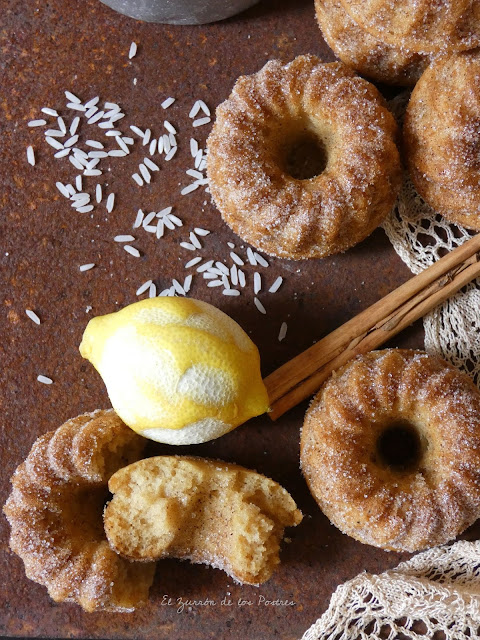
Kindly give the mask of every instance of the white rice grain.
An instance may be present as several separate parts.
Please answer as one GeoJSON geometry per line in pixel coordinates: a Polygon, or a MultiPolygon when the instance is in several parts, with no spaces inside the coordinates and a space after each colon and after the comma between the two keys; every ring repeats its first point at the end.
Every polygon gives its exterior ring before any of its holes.
{"type": "Polygon", "coordinates": [[[143,227],[145,227],[149,225],[154,219],[157,215],[156,212],[149,212],[145,217],[143,221],[143,227]]]}
{"type": "Polygon", "coordinates": [[[177,146],[172,146],[170,150],[166,155],[165,157],[165,161],[170,161],[174,156],[175,155],[177,150],[177,146]]]}
{"type": "Polygon", "coordinates": [[[269,263],[259,254],[256,252],[254,252],[254,255],[255,259],[259,265],[265,267],[265,268],[269,267],[269,263]]]}
{"type": "Polygon", "coordinates": [[[134,42],[132,42],[130,46],[128,57],[130,59],[131,59],[136,55],[137,51],[137,44],[134,42]]]}
{"type": "Polygon", "coordinates": [[[86,111],[85,107],[81,104],[74,103],[72,102],[68,102],[66,106],[71,109],[83,112],[86,111]]]}
{"type": "Polygon", "coordinates": [[[125,154],[129,154],[130,152],[130,150],[125,142],[125,140],[120,136],[116,136],[116,138],[115,138],[118,145],[125,154]]]}
{"type": "Polygon", "coordinates": [[[87,124],[94,124],[100,121],[102,118],[104,114],[104,111],[99,111],[97,112],[87,120],[87,124]]]}
{"type": "Polygon", "coordinates": [[[137,289],[136,294],[138,296],[142,294],[149,289],[150,285],[152,284],[152,280],[148,280],[145,282],[137,289]]]}
{"type": "Polygon", "coordinates": [[[91,212],[94,208],[93,205],[86,205],[88,206],[83,206],[76,209],[78,213],[87,213],[91,212]]]}
{"type": "Polygon", "coordinates": [[[101,170],[93,169],[86,169],[83,173],[84,176],[98,176],[102,175],[102,171],[101,170]]]}
{"type": "Polygon", "coordinates": [[[169,121],[165,120],[164,122],[164,126],[166,130],[170,133],[175,135],[177,132],[175,128],[169,121]]]}
{"type": "Polygon", "coordinates": [[[73,120],[70,127],[69,132],[71,136],[75,135],[79,124],[80,123],[80,119],[78,116],[73,119],[73,120]]]}
{"type": "Polygon", "coordinates": [[[124,242],[131,242],[135,240],[135,237],[131,235],[118,235],[114,237],[114,241],[123,243],[124,242]]]}
{"type": "MultiPolygon", "coordinates": [[[[72,136],[66,141],[65,141],[63,145],[65,149],[66,148],[71,147],[78,141],[79,137],[77,134],[72,136]]],[[[98,152],[96,153],[100,153],[102,152],[98,152]]]]}
{"type": "Polygon", "coordinates": [[[211,122],[211,118],[209,117],[205,117],[193,121],[192,125],[193,127],[197,127],[202,126],[211,122]]]}
{"type": "Polygon", "coordinates": [[[200,236],[206,236],[210,234],[211,232],[208,230],[202,228],[198,228],[198,227],[194,229],[195,233],[200,236]]]}
{"type": "Polygon", "coordinates": [[[153,156],[155,154],[157,145],[157,138],[153,138],[150,143],[149,148],[149,154],[153,156]]]}
{"type": "Polygon", "coordinates": [[[230,272],[230,279],[233,286],[237,286],[238,284],[238,268],[236,264],[235,264],[231,267],[230,272]]]}
{"type": "Polygon", "coordinates": [[[40,375],[37,376],[37,381],[38,381],[44,384],[49,385],[53,383],[53,380],[50,378],[40,374],[40,375]]]}
{"type": "Polygon", "coordinates": [[[184,289],[176,279],[172,279],[172,284],[176,292],[180,295],[185,295],[185,291],[184,289]]]}
{"type": "Polygon", "coordinates": [[[194,232],[190,232],[189,236],[190,240],[194,247],[198,248],[196,249],[200,249],[203,247],[202,246],[199,240],[195,234],[194,232]]]}
{"type": "Polygon", "coordinates": [[[143,139],[145,134],[144,133],[142,130],[134,125],[131,125],[130,128],[133,132],[143,139]]]}
{"type": "Polygon", "coordinates": [[[191,251],[195,251],[196,249],[197,248],[193,245],[187,242],[180,242],[180,246],[186,249],[191,251]]]}
{"type": "Polygon", "coordinates": [[[257,297],[254,297],[254,303],[256,307],[262,314],[266,314],[266,310],[264,306],[257,297]]]}
{"type": "Polygon", "coordinates": [[[151,129],[147,128],[144,134],[143,141],[143,143],[142,143],[144,146],[148,144],[150,142],[151,136],[151,129]]]}
{"type": "Polygon", "coordinates": [[[185,294],[189,292],[191,287],[193,277],[191,274],[187,276],[184,281],[183,287],[185,294]]]}
{"type": "Polygon", "coordinates": [[[45,136],[56,137],[62,137],[66,134],[63,131],[54,129],[49,129],[44,132],[45,136]]]}
{"type": "Polygon", "coordinates": [[[41,321],[39,317],[33,310],[27,309],[25,311],[26,314],[35,324],[40,325],[41,323],[41,321]]]}
{"type": "Polygon", "coordinates": [[[47,121],[43,119],[35,119],[37,120],[32,120],[28,122],[27,126],[30,127],[38,127],[43,126],[47,124],[47,121]]]}
{"type": "Polygon", "coordinates": [[[60,129],[63,133],[64,134],[66,134],[67,129],[64,120],[60,115],[57,119],[57,122],[60,129]]]}
{"type": "Polygon", "coordinates": [[[142,176],[142,177],[147,184],[150,184],[151,180],[151,175],[147,167],[142,163],[139,164],[139,169],[142,176]]]}
{"type": "Polygon", "coordinates": [[[283,341],[286,336],[287,332],[287,323],[285,322],[283,322],[280,328],[278,339],[279,342],[283,341]]]}
{"type": "Polygon", "coordinates": [[[257,266],[257,262],[254,255],[253,251],[249,246],[247,249],[247,257],[250,264],[254,266],[257,266]]]}
{"type": "Polygon", "coordinates": [[[215,287],[224,286],[224,284],[222,280],[220,279],[216,279],[218,280],[211,280],[211,281],[207,283],[207,287],[215,287]]]}
{"type": "Polygon", "coordinates": [[[48,144],[54,148],[58,150],[64,149],[64,145],[54,138],[49,136],[48,135],[45,139],[48,144]]]}
{"type": "Polygon", "coordinates": [[[143,186],[144,183],[142,179],[137,172],[131,175],[133,179],[139,186],[143,186]]]}
{"type": "Polygon", "coordinates": [[[180,193],[182,194],[180,195],[186,195],[192,192],[197,189],[199,185],[197,183],[193,183],[183,188],[180,193]]]}
{"type": "Polygon", "coordinates": [[[200,262],[201,262],[202,258],[198,256],[199,257],[196,257],[187,262],[184,266],[185,268],[189,268],[193,266],[194,266],[200,262]]]}
{"type": "Polygon", "coordinates": [[[179,227],[183,226],[183,224],[182,220],[175,215],[173,214],[169,214],[168,218],[175,226],[179,227]]]}
{"type": "Polygon", "coordinates": [[[58,116],[58,112],[56,110],[46,107],[45,107],[40,110],[44,113],[51,116],[56,117],[58,116]]]}
{"type": "Polygon", "coordinates": [[[242,269],[238,269],[238,280],[239,284],[243,289],[246,285],[246,279],[245,274],[242,269]]]}
{"type": "Polygon", "coordinates": [[[196,271],[199,273],[201,273],[210,269],[212,266],[214,262],[213,260],[210,260],[205,263],[204,263],[199,267],[198,267],[196,271]]]}
{"type": "Polygon", "coordinates": [[[230,288],[228,289],[224,289],[222,292],[223,295],[228,296],[239,296],[241,292],[235,289],[230,289],[230,288]]]}
{"type": "Polygon", "coordinates": [[[87,109],[96,105],[99,101],[99,96],[95,96],[95,97],[91,99],[84,105],[87,109]]]}
{"type": "Polygon", "coordinates": [[[73,103],[80,104],[81,102],[81,100],[74,94],[69,91],[64,91],[65,95],[68,100],[73,103]]]}
{"type": "Polygon", "coordinates": [[[190,141],[190,149],[191,155],[194,159],[195,158],[199,150],[198,143],[194,138],[191,138],[190,141]]]}
{"type": "Polygon", "coordinates": [[[135,257],[139,258],[141,254],[140,253],[138,249],[128,244],[123,246],[124,250],[128,253],[134,257],[135,257]]]}
{"type": "MultiPolygon", "coordinates": [[[[74,167],[80,171],[83,171],[84,167],[84,166],[75,156],[71,156],[71,154],[68,159],[72,164],[74,167]]],[[[86,171],[85,173],[84,171],[85,175],[87,175],[86,171]]]]}
{"type": "Polygon", "coordinates": [[[95,263],[90,263],[82,265],[79,268],[80,272],[84,272],[90,270],[96,266],[95,263]]]}
{"type": "Polygon", "coordinates": [[[107,199],[106,205],[106,209],[108,213],[111,213],[113,209],[114,205],[115,198],[115,194],[114,193],[110,193],[107,199]]]}
{"type": "Polygon", "coordinates": [[[170,97],[166,99],[161,103],[161,107],[164,109],[166,109],[169,107],[175,102],[175,98],[171,97],[170,97]]]}
{"type": "Polygon", "coordinates": [[[260,292],[262,287],[261,276],[259,272],[255,272],[254,275],[254,292],[256,296],[259,292],[260,292]]]}
{"type": "Polygon", "coordinates": [[[162,220],[159,220],[157,224],[156,231],[156,235],[157,239],[160,239],[162,236],[163,238],[164,230],[164,224],[162,220]]]}
{"type": "Polygon", "coordinates": [[[146,167],[152,171],[159,171],[159,166],[147,157],[145,157],[143,161],[146,167]]]}
{"type": "Polygon", "coordinates": [[[210,116],[211,114],[210,110],[206,104],[203,100],[200,100],[198,101],[200,109],[207,115],[205,116],[210,116]]]}
{"type": "Polygon", "coordinates": [[[65,149],[62,149],[54,154],[54,157],[57,158],[61,158],[66,156],[69,154],[71,149],[69,148],[65,149]]]}
{"type": "Polygon", "coordinates": [[[35,157],[34,150],[32,146],[28,146],[27,149],[27,160],[28,162],[31,166],[35,166],[35,157]]]}
{"type": "Polygon", "coordinates": [[[268,291],[270,292],[268,293],[274,293],[278,291],[283,282],[283,278],[280,276],[277,277],[277,278],[271,286],[268,291]]]}
{"type": "Polygon", "coordinates": [[[144,214],[142,210],[140,209],[139,209],[134,223],[133,228],[139,228],[142,224],[144,218],[144,214]]]}
{"type": "Polygon", "coordinates": [[[235,252],[231,251],[230,254],[230,256],[235,263],[240,266],[242,266],[245,264],[243,260],[235,252]]]}
{"type": "Polygon", "coordinates": [[[152,282],[149,288],[148,298],[152,298],[156,297],[157,293],[157,289],[155,284],[152,282]]]}
{"type": "Polygon", "coordinates": [[[113,149],[108,152],[108,156],[113,157],[124,157],[129,154],[120,149],[113,149]]]}
{"type": "Polygon", "coordinates": [[[189,113],[189,118],[193,119],[198,113],[200,109],[200,102],[201,101],[197,100],[192,107],[189,113]]]}
{"type": "Polygon", "coordinates": [[[203,173],[200,172],[194,169],[188,169],[186,172],[186,174],[194,178],[199,179],[203,179],[204,177],[203,173]]]}
{"type": "Polygon", "coordinates": [[[70,193],[69,192],[66,188],[64,184],[60,182],[56,182],[56,186],[57,188],[64,197],[68,198],[70,197],[70,193]]]}

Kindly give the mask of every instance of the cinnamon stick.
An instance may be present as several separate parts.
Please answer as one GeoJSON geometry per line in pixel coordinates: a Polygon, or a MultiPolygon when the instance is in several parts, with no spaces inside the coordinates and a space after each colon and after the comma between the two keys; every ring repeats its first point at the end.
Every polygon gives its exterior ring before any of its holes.
{"type": "Polygon", "coordinates": [[[316,392],[331,373],[357,355],[375,349],[454,294],[466,284],[480,275],[480,234],[478,234],[390,293],[269,375],[264,381],[269,395],[271,406],[270,417],[275,420],[304,399],[316,392]]]}

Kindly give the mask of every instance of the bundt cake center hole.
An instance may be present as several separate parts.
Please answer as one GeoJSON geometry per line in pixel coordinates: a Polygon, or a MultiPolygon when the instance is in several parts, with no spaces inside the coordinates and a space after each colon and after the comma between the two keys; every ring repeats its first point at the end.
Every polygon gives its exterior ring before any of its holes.
{"type": "Polygon", "coordinates": [[[286,155],[286,172],[295,179],[300,180],[307,180],[318,176],[324,171],[327,165],[328,158],[326,148],[323,142],[312,134],[306,132],[296,137],[288,145],[286,155]]]}
{"type": "Polygon", "coordinates": [[[406,422],[395,422],[387,427],[381,434],[377,441],[377,451],[380,462],[392,469],[400,471],[407,471],[412,470],[418,467],[422,454],[422,442],[418,430],[413,424],[406,422]]]}

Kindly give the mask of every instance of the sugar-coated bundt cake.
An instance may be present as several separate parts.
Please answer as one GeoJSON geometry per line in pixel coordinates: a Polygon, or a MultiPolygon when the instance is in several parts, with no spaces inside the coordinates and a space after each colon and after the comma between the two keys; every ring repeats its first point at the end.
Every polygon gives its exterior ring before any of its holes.
{"type": "Polygon", "coordinates": [[[257,584],[267,581],[279,562],[279,547],[285,526],[296,526],[303,518],[290,494],[277,483],[262,475],[234,464],[192,457],[160,456],[139,461],[118,471],[110,478],[109,487],[114,496],[104,512],[105,530],[110,543],[117,552],[133,560],[153,560],[166,557],[174,557],[207,564],[224,570],[240,583],[257,584]]]}
{"type": "Polygon", "coordinates": [[[333,374],[320,390],[307,412],[301,436],[301,467],[312,494],[327,517],[343,532],[364,543],[390,550],[415,551],[445,543],[455,538],[480,516],[480,393],[469,377],[438,357],[417,351],[388,349],[358,357],[333,374]]]}
{"type": "Polygon", "coordinates": [[[480,4],[479,0],[399,0],[341,0],[346,11],[357,24],[372,35],[386,43],[413,51],[428,53],[450,52],[470,49],[480,45],[480,4]]]}
{"type": "Polygon", "coordinates": [[[207,168],[211,193],[224,219],[240,237],[269,254],[294,259],[322,257],[343,251],[361,241],[377,227],[393,206],[401,181],[400,161],[395,142],[396,124],[377,89],[341,63],[323,63],[314,56],[300,56],[284,67],[279,61],[269,61],[258,73],[238,79],[229,98],[217,108],[215,124],[207,142],[208,154],[207,168]]]}
{"type": "Polygon", "coordinates": [[[13,489],[3,509],[11,526],[10,548],[23,559],[27,577],[47,587],[49,595],[57,602],[65,601],[76,602],[89,612],[100,610],[121,612],[130,611],[147,601],[149,588],[153,580],[154,564],[132,563],[119,556],[109,547],[103,527],[102,512],[108,495],[107,484],[110,477],[117,469],[138,459],[146,441],[129,429],[111,410],[82,415],[68,421],[56,430],[43,435],[34,444],[27,458],[17,469],[12,478],[13,489]]]}
{"type": "Polygon", "coordinates": [[[404,125],[404,142],[406,161],[415,187],[429,205],[448,219],[472,229],[480,230],[480,49],[441,58],[434,62],[421,77],[413,92],[407,108],[404,125]]]}
{"type": "Polygon", "coordinates": [[[387,44],[370,34],[359,26],[346,11],[340,0],[315,0],[316,17],[324,38],[327,43],[340,60],[359,73],[375,81],[390,84],[404,86],[414,85],[430,62],[433,55],[409,51],[403,47],[387,44]]]}

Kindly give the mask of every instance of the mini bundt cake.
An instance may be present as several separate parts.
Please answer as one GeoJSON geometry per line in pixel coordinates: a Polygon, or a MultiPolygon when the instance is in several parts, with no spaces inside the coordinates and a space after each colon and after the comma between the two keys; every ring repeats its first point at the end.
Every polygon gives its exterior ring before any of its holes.
{"type": "Polygon", "coordinates": [[[261,250],[276,256],[296,259],[322,257],[343,251],[361,241],[377,227],[393,206],[401,181],[401,169],[395,138],[397,131],[395,122],[376,88],[341,63],[323,63],[316,57],[309,55],[298,57],[284,67],[279,61],[270,61],[256,74],[238,79],[229,98],[217,108],[215,124],[207,142],[208,152],[207,168],[212,196],[224,219],[239,236],[261,250]]]}
{"type": "Polygon", "coordinates": [[[187,559],[194,563],[203,563],[222,569],[240,583],[259,584],[268,580],[279,562],[279,547],[285,526],[296,526],[303,518],[293,499],[285,489],[269,478],[234,464],[192,457],[160,456],[139,461],[118,471],[110,478],[109,487],[114,496],[104,512],[105,530],[110,543],[115,550],[129,559],[147,561],[167,557],[187,559]]]}
{"type": "Polygon", "coordinates": [[[323,386],[307,412],[301,436],[301,467],[311,492],[325,514],[341,531],[366,544],[397,551],[416,551],[448,542],[460,534],[480,516],[480,393],[469,377],[438,357],[417,351],[388,349],[358,357],[333,374],[323,386]]]}
{"type": "Polygon", "coordinates": [[[57,602],[65,601],[76,602],[89,612],[100,610],[124,612],[146,603],[154,572],[154,564],[132,563],[119,556],[109,547],[103,527],[102,512],[108,495],[107,484],[110,477],[117,469],[138,459],[143,449],[145,440],[129,429],[111,410],[82,415],[68,421],[56,430],[43,435],[34,444],[27,458],[17,469],[12,478],[13,489],[3,510],[11,526],[10,548],[23,560],[27,577],[46,587],[50,596],[57,602]]]}
{"type": "Polygon", "coordinates": [[[405,48],[387,44],[371,35],[356,24],[345,10],[340,0],[315,0],[316,17],[324,38],[337,57],[344,63],[359,73],[375,81],[383,83],[404,86],[414,85],[430,62],[432,55],[409,51],[405,48]]]}
{"type": "Polygon", "coordinates": [[[451,221],[480,231],[480,49],[438,59],[425,72],[414,89],[407,108],[404,125],[404,142],[406,161],[416,189],[430,206],[451,221]]]}
{"type": "Polygon", "coordinates": [[[480,0],[441,0],[441,2],[426,0],[340,0],[346,11],[357,24],[373,36],[386,43],[413,51],[428,53],[445,53],[470,49],[480,45],[480,0]]]}

